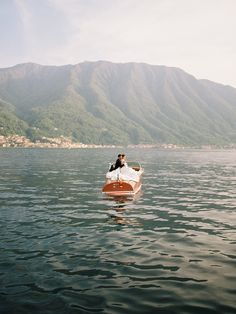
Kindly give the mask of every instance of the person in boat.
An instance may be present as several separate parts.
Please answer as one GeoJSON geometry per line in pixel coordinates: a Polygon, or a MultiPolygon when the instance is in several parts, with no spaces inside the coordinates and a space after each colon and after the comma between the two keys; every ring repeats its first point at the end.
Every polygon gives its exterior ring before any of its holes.
{"type": "Polygon", "coordinates": [[[138,172],[131,167],[129,167],[126,161],[125,156],[126,158],[125,154],[119,154],[116,163],[112,165],[106,175],[106,178],[112,180],[116,180],[131,181],[138,182],[139,180],[139,176],[138,172]]]}
{"type": "Polygon", "coordinates": [[[126,158],[125,154],[122,154],[121,157],[122,168],[123,166],[127,167],[126,158]]]}
{"type": "Polygon", "coordinates": [[[116,165],[112,164],[109,170],[109,172],[116,170],[116,169],[124,167],[124,159],[125,155],[123,154],[118,154],[118,159],[117,159],[115,164],[116,165]]]}

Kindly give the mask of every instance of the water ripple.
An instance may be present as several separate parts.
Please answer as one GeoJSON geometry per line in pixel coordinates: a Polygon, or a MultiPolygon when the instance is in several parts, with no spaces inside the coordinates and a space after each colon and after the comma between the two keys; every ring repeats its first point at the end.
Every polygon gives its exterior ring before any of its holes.
{"type": "Polygon", "coordinates": [[[130,159],[139,159],[145,168],[143,191],[134,198],[116,198],[104,197],[100,193],[106,168],[106,161],[114,158],[114,150],[105,149],[97,150],[6,150],[1,151],[0,176],[0,248],[1,252],[0,259],[0,313],[60,313],[186,313],[235,313],[236,222],[235,210],[236,202],[236,152],[220,151],[203,153],[195,151],[171,152],[148,150],[128,149],[127,154],[130,159]]]}

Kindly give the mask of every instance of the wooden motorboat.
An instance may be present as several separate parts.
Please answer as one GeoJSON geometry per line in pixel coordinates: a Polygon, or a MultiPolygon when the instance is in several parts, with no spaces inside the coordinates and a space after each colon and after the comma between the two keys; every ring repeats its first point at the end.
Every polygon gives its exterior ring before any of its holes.
{"type": "Polygon", "coordinates": [[[142,184],[142,175],[144,171],[140,164],[137,162],[127,162],[125,166],[123,167],[110,172],[107,172],[106,177],[106,182],[103,187],[102,192],[108,195],[115,196],[129,195],[133,195],[140,191],[142,184]]]}

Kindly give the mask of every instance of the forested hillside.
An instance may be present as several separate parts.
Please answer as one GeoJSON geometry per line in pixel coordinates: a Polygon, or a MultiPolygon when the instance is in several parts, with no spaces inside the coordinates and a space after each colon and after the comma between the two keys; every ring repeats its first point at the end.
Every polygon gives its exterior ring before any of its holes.
{"type": "Polygon", "coordinates": [[[236,143],[236,88],[226,86],[205,80],[198,80],[180,69],[161,66],[133,63],[119,64],[101,61],[99,62],[85,62],[77,65],[55,66],[44,66],[30,63],[18,65],[10,68],[0,69],[0,134],[24,134],[33,140],[43,136],[56,137],[61,135],[72,137],[74,141],[78,141],[86,143],[109,144],[148,143],[203,144],[236,143]]]}

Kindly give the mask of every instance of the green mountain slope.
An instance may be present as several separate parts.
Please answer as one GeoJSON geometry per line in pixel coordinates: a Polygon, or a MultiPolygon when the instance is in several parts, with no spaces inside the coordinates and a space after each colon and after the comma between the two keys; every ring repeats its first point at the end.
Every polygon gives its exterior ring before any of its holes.
{"type": "MultiPolygon", "coordinates": [[[[194,144],[236,143],[236,89],[205,80],[199,80],[177,68],[134,63],[118,64],[102,61],[98,62],[85,62],[77,65],[55,66],[44,66],[28,63],[5,69],[0,69],[0,98],[11,104],[13,108],[11,112],[18,121],[22,121],[22,131],[32,138],[43,136],[71,136],[74,140],[89,143],[125,144],[132,143],[161,143],[194,144]]],[[[5,125],[0,132],[7,132],[5,125]]],[[[11,125],[10,120],[6,120],[6,125],[11,125]]]]}
{"type": "Polygon", "coordinates": [[[6,136],[15,134],[22,135],[26,135],[26,130],[28,129],[28,125],[22,120],[17,117],[14,111],[14,107],[0,99],[0,135],[2,135],[6,136]]]}

